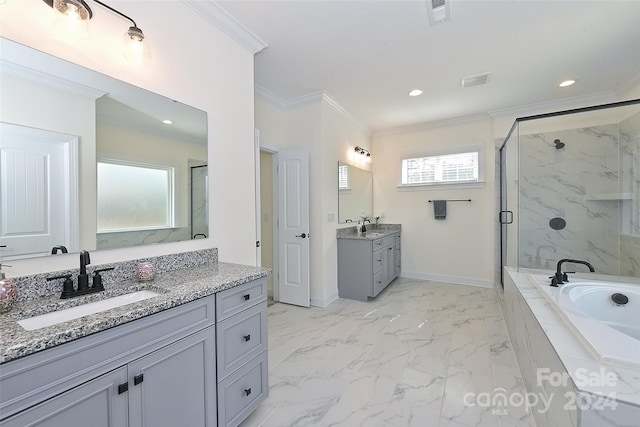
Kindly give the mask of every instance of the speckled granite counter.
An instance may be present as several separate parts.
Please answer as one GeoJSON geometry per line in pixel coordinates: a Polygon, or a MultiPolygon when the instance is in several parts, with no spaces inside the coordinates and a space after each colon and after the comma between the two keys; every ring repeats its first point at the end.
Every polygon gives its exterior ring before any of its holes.
{"type": "Polygon", "coordinates": [[[9,314],[0,315],[0,364],[46,349],[174,307],[199,299],[270,274],[270,269],[242,265],[217,262],[217,251],[214,257],[208,257],[209,262],[193,265],[177,264],[172,271],[164,271],[160,267],[154,281],[145,284],[139,283],[132,278],[120,278],[115,284],[113,279],[106,280],[106,273],[104,283],[106,290],[100,293],[64,300],[59,299],[59,285],[55,290],[56,294],[18,301],[9,314]],[[18,324],[18,320],[51,311],[55,307],[62,309],[144,289],[156,291],[161,295],[143,301],[116,308],[40,329],[27,331],[18,324]]]}
{"type": "Polygon", "coordinates": [[[358,232],[356,227],[341,228],[336,230],[336,237],[339,239],[351,239],[372,240],[384,237],[401,231],[401,224],[380,224],[376,225],[366,224],[367,232],[361,233],[358,232]]]}

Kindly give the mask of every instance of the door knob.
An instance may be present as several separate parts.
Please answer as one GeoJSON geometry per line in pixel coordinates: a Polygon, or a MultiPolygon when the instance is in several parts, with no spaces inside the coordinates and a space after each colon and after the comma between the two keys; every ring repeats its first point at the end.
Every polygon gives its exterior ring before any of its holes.
{"type": "Polygon", "coordinates": [[[294,237],[299,237],[303,238],[303,239],[307,237],[306,233],[302,233],[301,235],[297,235],[294,237]]]}

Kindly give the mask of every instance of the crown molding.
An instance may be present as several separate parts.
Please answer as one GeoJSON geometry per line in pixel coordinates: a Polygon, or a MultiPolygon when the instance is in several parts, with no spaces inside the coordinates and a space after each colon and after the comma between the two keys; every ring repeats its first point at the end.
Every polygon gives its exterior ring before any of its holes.
{"type": "Polygon", "coordinates": [[[530,104],[502,109],[489,111],[488,114],[494,119],[509,117],[515,118],[574,108],[584,107],[584,106],[614,102],[619,100],[614,91],[605,91],[592,94],[566,98],[556,100],[530,104]]]}
{"type": "Polygon", "coordinates": [[[90,98],[96,99],[106,94],[107,92],[68,80],[55,75],[18,64],[0,58],[0,69],[4,73],[16,76],[57,89],[61,89],[72,93],[90,98]]]}
{"type": "Polygon", "coordinates": [[[282,109],[287,109],[287,102],[282,98],[276,95],[272,92],[265,88],[257,84],[254,84],[254,91],[255,95],[259,96],[274,105],[282,109]]]}
{"type": "Polygon", "coordinates": [[[243,46],[255,55],[269,45],[255,34],[248,29],[229,13],[213,0],[180,0],[187,6],[206,20],[243,46]]]}
{"type": "Polygon", "coordinates": [[[373,134],[371,129],[365,124],[343,107],[325,91],[319,91],[313,92],[287,100],[283,99],[267,89],[257,84],[254,85],[255,94],[261,97],[281,109],[286,110],[307,105],[318,103],[323,103],[342,117],[354,123],[360,130],[369,135],[373,134]]]}
{"type": "Polygon", "coordinates": [[[640,68],[638,68],[627,80],[620,84],[615,93],[620,97],[625,95],[625,91],[626,92],[632,89],[636,86],[640,86],[640,68]]]}
{"type": "Polygon", "coordinates": [[[456,118],[423,123],[404,126],[380,130],[374,132],[374,136],[383,136],[406,133],[412,133],[439,127],[444,127],[453,126],[475,122],[491,119],[488,114],[481,114],[456,118]]]}

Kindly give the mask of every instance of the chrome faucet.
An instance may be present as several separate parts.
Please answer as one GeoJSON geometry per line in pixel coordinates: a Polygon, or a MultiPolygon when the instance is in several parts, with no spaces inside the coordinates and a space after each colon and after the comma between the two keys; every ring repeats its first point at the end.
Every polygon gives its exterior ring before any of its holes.
{"type": "Polygon", "coordinates": [[[363,218],[362,223],[361,229],[360,231],[364,233],[365,232],[367,231],[365,223],[367,222],[371,223],[371,221],[366,218],[363,218]]]}
{"type": "Polygon", "coordinates": [[[562,272],[561,268],[563,263],[570,263],[581,264],[585,265],[589,268],[590,272],[595,272],[594,268],[589,262],[581,260],[569,259],[560,259],[557,264],[557,269],[555,275],[551,277],[551,282],[550,286],[556,287],[564,283],[564,282],[568,282],[567,272],[562,272]]]}

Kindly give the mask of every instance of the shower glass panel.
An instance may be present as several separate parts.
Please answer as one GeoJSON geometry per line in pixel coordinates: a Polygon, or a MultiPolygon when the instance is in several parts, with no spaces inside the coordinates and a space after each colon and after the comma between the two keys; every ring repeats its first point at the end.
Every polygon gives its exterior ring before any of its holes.
{"type": "Polygon", "coordinates": [[[640,99],[618,103],[517,119],[500,151],[501,192],[501,245],[502,265],[518,269],[555,270],[557,261],[565,257],[589,261],[599,274],[640,277],[640,99]]]}
{"type": "Polygon", "coordinates": [[[208,205],[207,201],[208,197],[208,169],[207,165],[191,166],[191,213],[192,239],[208,237],[208,205]]]}

